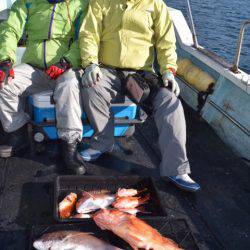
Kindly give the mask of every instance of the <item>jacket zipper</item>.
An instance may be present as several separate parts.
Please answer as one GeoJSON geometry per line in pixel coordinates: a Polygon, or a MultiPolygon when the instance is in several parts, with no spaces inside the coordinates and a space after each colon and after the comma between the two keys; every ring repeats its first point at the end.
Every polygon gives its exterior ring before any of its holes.
{"type": "Polygon", "coordinates": [[[52,26],[53,24],[54,19],[54,15],[56,8],[56,4],[54,4],[51,16],[49,29],[48,34],[48,39],[52,38],[51,37],[52,26]]]}
{"type": "Polygon", "coordinates": [[[46,56],[46,39],[44,39],[43,42],[43,55],[44,59],[43,57],[44,61],[44,68],[47,69],[46,56]]]}
{"type": "MultiPolygon", "coordinates": [[[[54,4],[53,9],[51,15],[49,28],[48,33],[48,40],[50,40],[51,39],[52,27],[54,19],[54,15],[56,8],[56,4],[54,4]]],[[[44,67],[47,68],[46,55],[46,40],[47,42],[46,38],[43,42],[43,46],[44,60],[44,67]]]]}

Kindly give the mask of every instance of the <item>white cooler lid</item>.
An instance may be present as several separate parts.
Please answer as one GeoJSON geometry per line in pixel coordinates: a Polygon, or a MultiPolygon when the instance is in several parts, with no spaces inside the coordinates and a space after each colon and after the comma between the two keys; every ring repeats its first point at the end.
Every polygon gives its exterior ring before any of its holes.
{"type": "Polygon", "coordinates": [[[44,108],[53,108],[54,106],[55,105],[51,103],[51,98],[53,94],[53,93],[52,89],[51,91],[47,91],[41,92],[37,94],[32,95],[33,104],[35,107],[44,108]]]}
{"type": "Polygon", "coordinates": [[[113,107],[118,106],[136,106],[135,102],[134,104],[126,95],[124,102],[120,103],[122,102],[112,103],[111,106],[115,106],[113,107]]]}
{"type": "MultiPolygon", "coordinates": [[[[33,103],[33,104],[35,107],[44,108],[53,108],[54,106],[54,104],[51,104],[51,98],[53,94],[53,91],[45,91],[37,94],[32,95],[33,103]]],[[[125,101],[122,103],[112,103],[111,106],[136,106],[136,104],[131,101],[128,97],[125,97],[125,101]]]]}

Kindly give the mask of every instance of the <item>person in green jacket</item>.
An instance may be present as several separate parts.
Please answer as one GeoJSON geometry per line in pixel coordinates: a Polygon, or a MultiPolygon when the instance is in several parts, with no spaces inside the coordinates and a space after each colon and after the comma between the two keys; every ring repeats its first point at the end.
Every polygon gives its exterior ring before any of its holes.
{"type": "Polygon", "coordinates": [[[78,43],[78,37],[79,27],[86,12],[87,3],[86,0],[17,0],[12,7],[8,19],[0,25],[0,120],[4,130],[7,134],[6,139],[0,146],[0,157],[8,157],[12,156],[22,149],[28,147],[27,128],[27,124],[30,120],[29,114],[25,113],[23,99],[28,96],[36,93],[48,90],[53,90],[55,103],[58,133],[61,143],[62,156],[65,164],[69,171],[75,174],[84,174],[85,170],[84,163],[77,160],[77,144],[82,138],[81,108],[79,101],[80,91],[77,76],[81,62],[78,43]],[[22,64],[14,67],[16,60],[16,52],[19,41],[23,34],[27,35],[26,50],[22,59],[22,64]]]}

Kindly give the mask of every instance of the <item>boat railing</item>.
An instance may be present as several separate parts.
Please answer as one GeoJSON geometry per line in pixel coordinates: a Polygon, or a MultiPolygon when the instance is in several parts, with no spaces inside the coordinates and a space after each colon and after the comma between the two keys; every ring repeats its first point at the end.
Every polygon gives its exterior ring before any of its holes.
{"type": "Polygon", "coordinates": [[[190,21],[194,44],[193,46],[198,50],[210,57],[214,59],[214,60],[222,65],[226,68],[230,69],[233,73],[239,73],[239,64],[242,46],[244,35],[245,30],[248,25],[250,24],[250,20],[245,20],[247,21],[242,22],[239,35],[236,53],[235,58],[232,64],[227,63],[226,61],[218,56],[214,53],[207,50],[200,46],[199,45],[197,36],[194,22],[191,8],[190,1],[188,0],[186,0],[188,9],[188,13],[190,21]]]}
{"type": "Polygon", "coordinates": [[[198,40],[197,38],[196,31],[193,18],[191,7],[189,0],[186,0],[188,9],[188,13],[191,25],[192,33],[194,42],[194,46],[197,50],[199,47],[198,40]]]}
{"type": "Polygon", "coordinates": [[[250,25],[250,20],[245,20],[247,21],[242,22],[239,35],[237,47],[235,58],[233,62],[233,67],[232,65],[231,71],[234,73],[239,73],[239,67],[238,69],[240,58],[242,46],[245,30],[248,25],[250,25]]]}

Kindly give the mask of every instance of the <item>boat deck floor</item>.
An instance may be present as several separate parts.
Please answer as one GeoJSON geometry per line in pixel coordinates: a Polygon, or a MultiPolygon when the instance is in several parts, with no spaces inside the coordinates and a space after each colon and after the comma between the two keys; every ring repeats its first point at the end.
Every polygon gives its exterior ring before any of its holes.
{"type": "MultiPolygon", "coordinates": [[[[116,139],[116,144],[114,152],[103,156],[95,162],[87,164],[88,175],[142,175],[154,177],[158,189],[166,211],[169,218],[176,219],[185,219],[190,227],[196,239],[197,246],[201,249],[249,249],[250,243],[250,164],[239,158],[220,140],[209,126],[197,116],[195,112],[185,106],[187,122],[187,149],[192,168],[192,177],[202,185],[202,191],[196,194],[185,193],[177,189],[170,183],[162,181],[159,177],[157,166],[160,161],[160,157],[156,142],[157,134],[154,123],[150,120],[143,124],[138,126],[133,137],[116,139]]],[[[46,154],[36,155],[32,146],[30,151],[23,152],[20,156],[8,159],[0,159],[0,249],[27,249],[31,225],[50,224],[55,223],[53,216],[53,180],[60,170],[61,163],[55,144],[47,145],[46,154]]]]}

